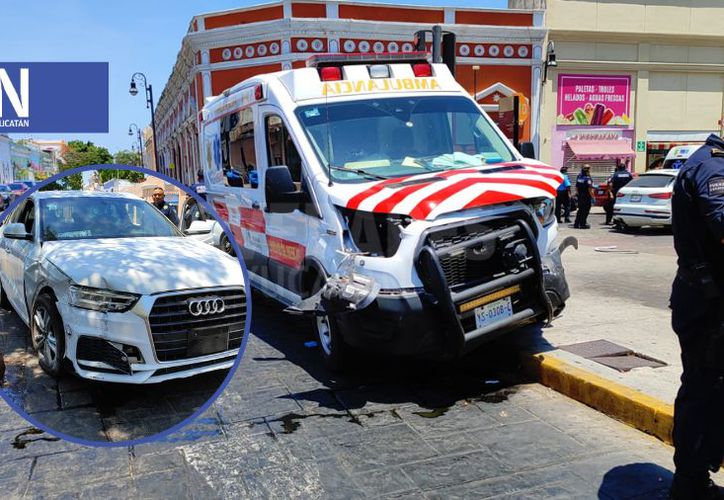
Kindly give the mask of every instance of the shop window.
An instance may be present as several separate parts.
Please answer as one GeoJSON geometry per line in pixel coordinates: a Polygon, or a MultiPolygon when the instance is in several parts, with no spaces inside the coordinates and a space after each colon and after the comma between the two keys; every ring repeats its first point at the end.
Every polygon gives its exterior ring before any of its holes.
{"type": "Polygon", "coordinates": [[[269,166],[275,166],[286,165],[289,169],[293,181],[298,184],[301,182],[301,158],[293,141],[284,123],[280,117],[276,115],[271,115],[266,117],[267,157],[269,166]]]}

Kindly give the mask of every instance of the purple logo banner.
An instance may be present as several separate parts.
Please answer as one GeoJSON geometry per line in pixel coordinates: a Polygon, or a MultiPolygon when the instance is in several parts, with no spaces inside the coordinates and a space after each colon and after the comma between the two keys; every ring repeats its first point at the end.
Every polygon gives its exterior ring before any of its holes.
{"type": "Polygon", "coordinates": [[[107,133],[109,128],[109,88],[108,63],[51,62],[47,63],[0,63],[0,133],[107,133]]]}

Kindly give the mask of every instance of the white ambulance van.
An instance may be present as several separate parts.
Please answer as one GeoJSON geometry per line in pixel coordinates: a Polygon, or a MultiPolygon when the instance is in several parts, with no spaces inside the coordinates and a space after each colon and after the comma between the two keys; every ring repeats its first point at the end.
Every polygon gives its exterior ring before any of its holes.
{"type": "Polygon", "coordinates": [[[210,99],[202,111],[201,152],[209,201],[228,223],[242,251],[254,287],[288,306],[287,312],[312,313],[323,357],[328,366],[339,369],[353,348],[421,357],[451,358],[463,354],[481,342],[530,323],[550,320],[562,310],[569,294],[559,253],[571,242],[556,245],[557,225],[553,210],[556,191],[563,178],[557,169],[522,157],[456,81],[445,64],[429,64],[422,52],[395,56],[323,55],[311,59],[306,67],[253,77],[210,99]]]}

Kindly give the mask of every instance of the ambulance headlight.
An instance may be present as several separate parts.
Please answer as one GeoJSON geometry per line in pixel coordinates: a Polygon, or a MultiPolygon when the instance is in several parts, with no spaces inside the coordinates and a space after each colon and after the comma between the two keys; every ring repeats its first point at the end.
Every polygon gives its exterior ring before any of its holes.
{"type": "Polygon", "coordinates": [[[351,237],[358,250],[374,256],[390,257],[394,255],[398,249],[401,241],[400,227],[406,227],[411,221],[411,217],[397,214],[388,214],[368,212],[337,207],[345,221],[351,237]]]}
{"type": "Polygon", "coordinates": [[[554,209],[555,207],[554,200],[549,198],[540,198],[529,201],[529,203],[536,217],[543,227],[553,222],[554,218],[554,209]]]}

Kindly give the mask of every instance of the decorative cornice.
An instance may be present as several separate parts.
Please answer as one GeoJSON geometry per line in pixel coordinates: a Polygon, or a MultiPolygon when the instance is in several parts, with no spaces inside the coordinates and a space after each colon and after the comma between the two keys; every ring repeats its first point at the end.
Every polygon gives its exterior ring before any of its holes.
{"type": "Polygon", "coordinates": [[[720,47],[724,46],[724,32],[720,35],[703,35],[684,33],[653,33],[605,31],[570,30],[550,29],[549,39],[556,41],[565,41],[593,43],[597,42],[610,43],[658,43],[668,45],[691,46],[715,46],[720,47]]]}

